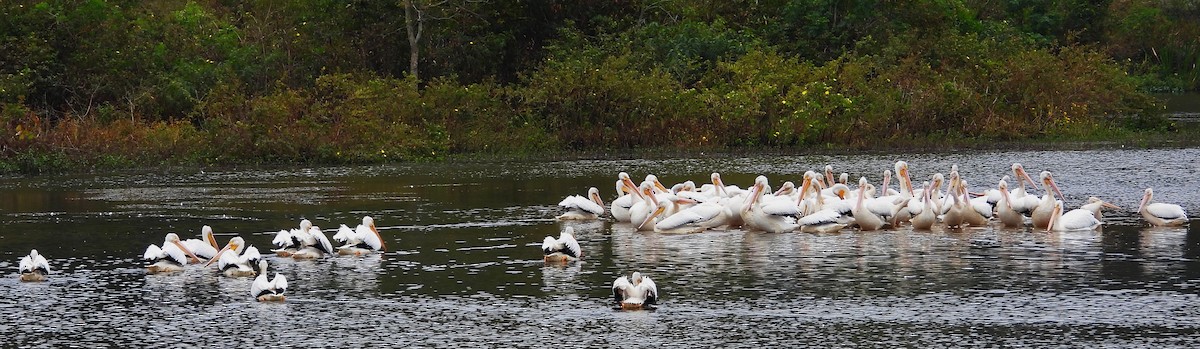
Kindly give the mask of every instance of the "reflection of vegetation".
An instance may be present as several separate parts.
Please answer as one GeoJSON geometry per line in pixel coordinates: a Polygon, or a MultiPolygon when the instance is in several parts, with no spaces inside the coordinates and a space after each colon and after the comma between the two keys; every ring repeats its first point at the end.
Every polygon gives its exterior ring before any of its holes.
{"type": "Polygon", "coordinates": [[[1161,108],[1146,92],[1197,90],[1200,85],[1200,8],[1182,0],[1037,1],[916,0],[903,2],[814,0],[732,1],[679,0],[551,2],[471,1],[437,2],[438,8],[412,7],[428,17],[420,39],[407,35],[406,7],[427,2],[253,1],[239,3],[129,0],[25,1],[4,3],[0,34],[0,172],[43,170],[84,164],[98,166],[169,163],[290,162],[372,162],[443,157],[447,153],[508,152],[595,148],[847,145],[860,147],[951,139],[964,141],[1073,138],[1170,132],[1179,129],[1155,115],[1161,108]]]}

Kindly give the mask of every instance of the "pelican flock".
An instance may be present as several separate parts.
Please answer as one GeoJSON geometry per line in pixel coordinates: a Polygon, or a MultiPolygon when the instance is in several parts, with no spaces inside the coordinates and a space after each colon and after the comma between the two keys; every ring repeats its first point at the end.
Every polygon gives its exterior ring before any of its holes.
{"type": "MultiPolygon", "coordinates": [[[[713,172],[702,186],[687,180],[667,187],[651,173],[638,185],[626,171],[618,174],[614,186],[617,196],[606,207],[597,187],[588,187],[586,196],[570,195],[557,204],[566,211],[554,218],[561,221],[612,220],[642,234],[693,234],[715,229],[737,229],[779,234],[792,232],[828,234],[850,229],[865,231],[896,229],[909,225],[915,231],[995,226],[1010,228],[1032,227],[1031,232],[1091,231],[1104,226],[1103,209],[1122,209],[1097,197],[1089,197],[1081,207],[1068,210],[1063,193],[1050,170],[1040,172],[1040,188],[1019,162],[992,187],[975,193],[954,165],[946,174],[935,173],[915,189],[908,164],[902,160],[882,172],[878,188],[864,175],[851,188],[850,173],[840,173],[835,180],[832,164],[819,171],[807,171],[794,181],[786,180],[774,191],[767,176],[758,176],[747,189],[725,183],[719,173],[713,172]],[[1040,197],[1026,190],[1027,186],[1043,193],[1040,197]],[[894,181],[896,190],[889,188],[894,181]]],[[[204,225],[198,239],[181,240],[176,233],[167,233],[161,245],[149,245],[143,254],[148,274],[174,273],[197,267],[205,269],[216,263],[216,274],[237,278],[253,278],[249,292],[253,299],[265,302],[285,301],[288,278],[276,271],[273,278],[268,278],[269,259],[239,236],[232,237],[220,249],[212,227],[204,225]]],[[[311,220],[301,220],[297,228],[279,230],[272,240],[272,258],[316,259],[340,255],[360,256],[388,251],[373,218],[366,215],[354,229],[342,223],[331,241],[311,220]]],[[[658,286],[647,276],[638,272],[615,279],[610,289],[620,309],[650,309],[658,300],[658,286]]],[[[541,243],[544,263],[560,264],[578,261],[585,255],[572,226],[565,226],[557,238],[548,235],[541,243]]],[[[1136,211],[1151,226],[1181,226],[1189,222],[1185,211],[1180,205],[1152,202],[1154,191],[1147,187],[1136,211]]],[[[44,281],[50,270],[48,261],[34,249],[18,263],[20,281],[44,281]]]]}

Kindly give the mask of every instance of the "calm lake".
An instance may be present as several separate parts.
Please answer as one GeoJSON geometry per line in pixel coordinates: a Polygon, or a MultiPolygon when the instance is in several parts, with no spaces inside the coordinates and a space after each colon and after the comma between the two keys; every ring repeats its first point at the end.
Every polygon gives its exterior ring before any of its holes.
{"type": "Polygon", "coordinates": [[[1197,347],[1200,343],[1200,230],[1195,218],[1188,228],[1148,228],[1134,212],[1144,188],[1154,187],[1156,201],[1180,204],[1195,217],[1200,215],[1200,148],[1063,151],[986,151],[918,154],[702,156],[683,159],[485,162],[375,166],[119,173],[0,179],[0,271],[0,330],[7,346],[34,347],[164,346],[183,343],[188,346],[555,347],[678,347],[688,343],[703,347],[976,347],[980,346],[1093,347],[1197,347]],[[617,172],[626,171],[638,181],[653,172],[667,185],[689,179],[703,184],[711,172],[721,172],[726,183],[749,187],[755,175],[767,175],[774,186],[826,165],[874,181],[897,160],[909,161],[916,186],[935,172],[947,172],[953,163],[974,186],[993,185],[1018,161],[1035,176],[1042,170],[1052,170],[1072,209],[1094,194],[1130,210],[1107,212],[1103,232],[1051,233],[995,227],[918,233],[907,229],[818,235],[802,233],[771,234],[730,229],[686,235],[637,234],[629,225],[606,222],[556,223],[557,201],[595,185],[611,201],[617,172]],[[195,239],[203,225],[212,225],[221,244],[236,234],[264,251],[276,231],[295,227],[307,217],[331,236],[339,224],[357,225],[364,214],[373,216],[390,250],[384,255],[299,261],[270,256],[271,267],[290,278],[287,303],[256,303],[248,294],[250,279],[227,278],[195,264],[179,275],[146,275],[141,255],[149,244],[161,244],[167,232],[195,239]],[[656,280],[661,294],[657,311],[613,311],[609,286],[617,276],[639,270],[656,280]],[[565,267],[543,266],[539,248],[543,237],[556,234],[566,226],[575,226],[585,259],[565,267]],[[54,271],[46,283],[18,283],[16,261],[33,247],[47,257],[54,271]]]}

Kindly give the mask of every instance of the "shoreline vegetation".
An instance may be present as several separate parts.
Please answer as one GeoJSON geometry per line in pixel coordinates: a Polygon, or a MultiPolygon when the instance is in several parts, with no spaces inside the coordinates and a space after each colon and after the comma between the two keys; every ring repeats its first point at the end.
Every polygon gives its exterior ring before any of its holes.
{"type": "Polygon", "coordinates": [[[740,2],[676,1],[511,1],[279,2],[274,1],[14,1],[0,7],[0,173],[46,173],[161,166],[256,166],[276,164],[360,164],[476,158],[569,157],[587,154],[634,154],[652,149],[670,153],[769,151],[845,152],[914,149],[1194,146],[1200,142],[1200,125],[1170,120],[1153,94],[1195,91],[1200,87],[1200,7],[1183,0],[1062,1],[1049,4],[957,0],[908,2],[791,0],[740,2]]]}

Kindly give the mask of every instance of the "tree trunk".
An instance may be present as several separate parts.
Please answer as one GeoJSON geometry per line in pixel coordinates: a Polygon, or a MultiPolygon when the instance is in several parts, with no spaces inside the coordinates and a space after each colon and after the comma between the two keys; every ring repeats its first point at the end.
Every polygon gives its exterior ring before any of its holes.
{"type": "Polygon", "coordinates": [[[423,27],[422,15],[416,7],[412,0],[404,0],[405,12],[405,20],[407,32],[407,36],[410,49],[409,71],[413,78],[420,81],[418,65],[419,59],[419,41],[422,35],[423,27]]]}

